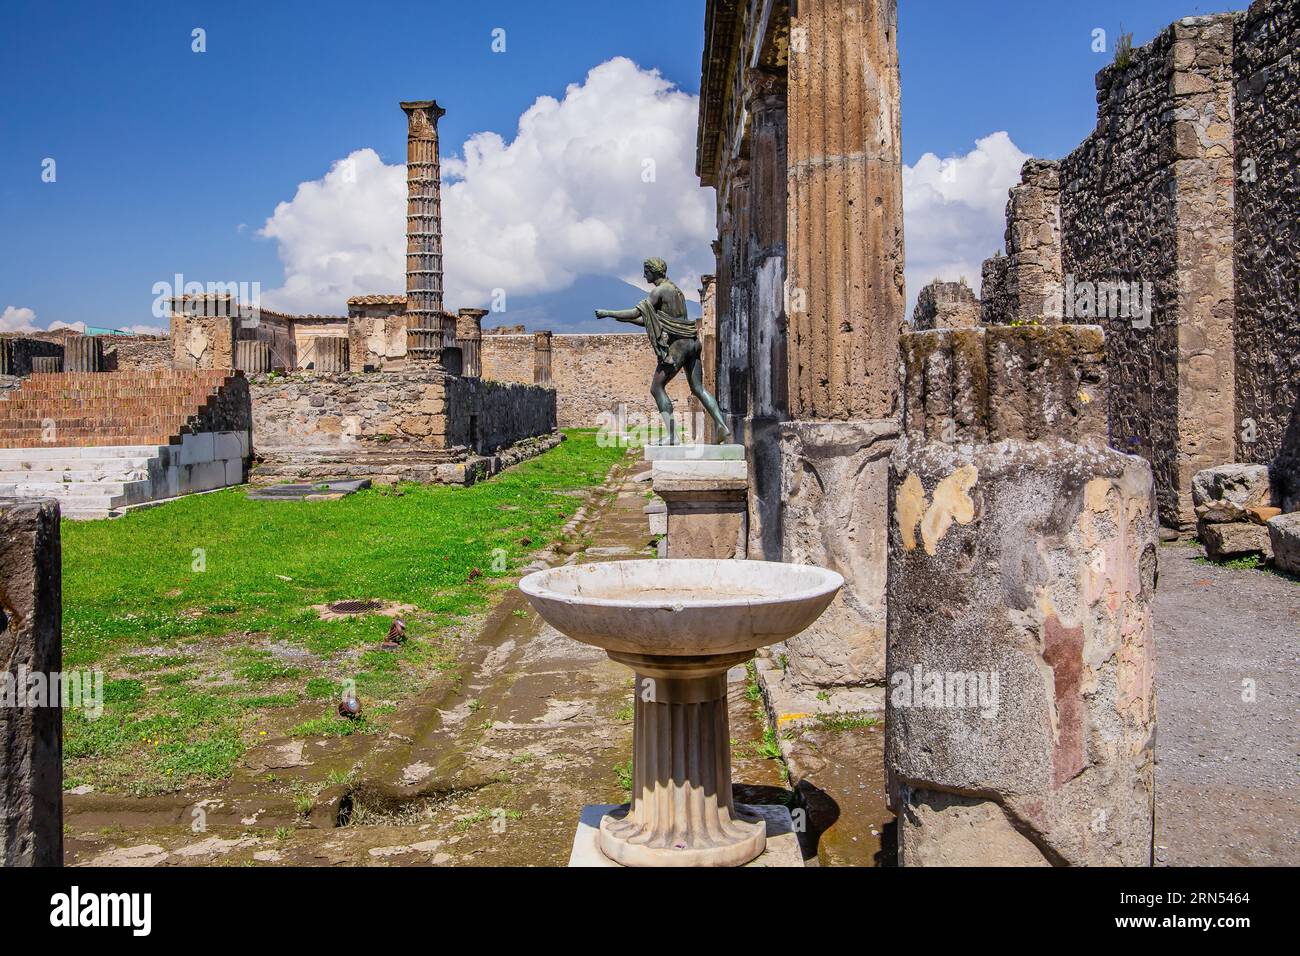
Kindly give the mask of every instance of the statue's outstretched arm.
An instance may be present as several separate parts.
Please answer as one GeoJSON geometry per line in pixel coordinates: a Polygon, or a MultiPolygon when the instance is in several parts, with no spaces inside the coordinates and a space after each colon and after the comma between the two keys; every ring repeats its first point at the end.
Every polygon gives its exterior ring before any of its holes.
{"type": "Polygon", "coordinates": [[[596,310],[595,314],[597,318],[613,318],[619,321],[640,325],[644,325],[644,321],[641,317],[639,310],[635,308],[620,310],[596,310]]]}

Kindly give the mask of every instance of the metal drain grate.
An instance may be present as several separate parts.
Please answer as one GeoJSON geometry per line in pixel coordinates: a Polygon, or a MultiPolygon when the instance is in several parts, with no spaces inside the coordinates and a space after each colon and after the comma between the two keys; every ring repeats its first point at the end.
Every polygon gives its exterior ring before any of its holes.
{"type": "Polygon", "coordinates": [[[329,604],[330,611],[341,614],[360,614],[378,610],[383,606],[379,600],[345,600],[329,604]]]}

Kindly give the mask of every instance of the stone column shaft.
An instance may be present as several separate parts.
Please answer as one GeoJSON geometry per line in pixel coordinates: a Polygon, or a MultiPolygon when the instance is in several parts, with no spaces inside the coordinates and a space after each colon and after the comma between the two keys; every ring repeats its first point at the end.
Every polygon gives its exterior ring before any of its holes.
{"type": "Polygon", "coordinates": [[[65,339],[64,362],[63,369],[67,372],[103,372],[103,343],[98,336],[70,336],[65,339]]]}
{"type": "Polygon", "coordinates": [[[458,313],[456,328],[457,341],[462,353],[462,376],[468,378],[480,378],[482,374],[481,353],[481,321],[488,311],[477,309],[461,309],[458,313]]]}
{"type": "Polygon", "coordinates": [[[552,333],[548,331],[534,333],[534,384],[543,387],[552,387],[552,333]]]}
{"type": "Polygon", "coordinates": [[[314,347],[315,371],[323,373],[335,373],[349,371],[349,356],[348,339],[343,336],[321,336],[314,339],[314,347]]]}
{"type": "Polygon", "coordinates": [[[892,416],[896,389],[897,336],[904,309],[901,150],[896,0],[803,0],[792,23],[789,65],[789,237],[788,286],[791,299],[789,348],[790,412],[794,419],[866,420],[892,416]]]}
{"type": "Polygon", "coordinates": [[[238,340],[236,344],[236,368],[248,374],[266,373],[271,371],[271,350],[267,343],[254,340],[238,340]]]}
{"type": "Polygon", "coordinates": [[[408,359],[417,362],[438,362],[443,348],[443,278],[438,121],[446,112],[434,101],[402,102],[401,107],[408,115],[407,183],[408,187],[407,226],[406,310],[408,333],[408,359]]]}
{"type": "Polygon", "coordinates": [[[0,706],[0,866],[63,866],[62,788],[62,700],[29,701],[26,696],[34,674],[48,678],[61,672],[61,548],[58,504],[51,501],[0,499],[0,664],[7,672],[15,694],[23,695],[24,703],[38,706],[0,706]]]}

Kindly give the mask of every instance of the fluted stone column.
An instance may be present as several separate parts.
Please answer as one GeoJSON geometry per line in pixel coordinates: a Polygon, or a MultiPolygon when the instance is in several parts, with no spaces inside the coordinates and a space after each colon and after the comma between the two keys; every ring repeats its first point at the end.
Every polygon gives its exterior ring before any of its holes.
{"type": "Polygon", "coordinates": [[[321,336],[314,339],[315,371],[325,373],[335,373],[349,371],[349,360],[348,339],[344,336],[321,336]]]}
{"type": "Polygon", "coordinates": [[[236,344],[236,368],[250,375],[270,372],[272,363],[270,346],[265,342],[254,340],[238,340],[236,344]]]}
{"type": "Polygon", "coordinates": [[[724,178],[727,190],[722,221],[720,225],[721,245],[720,281],[725,281],[725,309],[721,298],[717,319],[718,352],[718,391],[716,397],[725,420],[733,431],[732,442],[746,444],[750,409],[750,250],[750,186],[748,161],[742,157],[735,162],[729,175],[724,178]]]}
{"type": "Polygon", "coordinates": [[[33,373],[59,373],[63,371],[63,364],[64,360],[62,356],[34,356],[32,359],[32,369],[33,373]]]}
{"type": "Polygon", "coordinates": [[[781,426],[783,554],[785,560],[817,564],[841,572],[847,583],[829,612],[789,644],[787,677],[795,686],[880,685],[884,678],[888,460],[896,438],[897,338],[905,303],[896,0],[802,0],[792,21],[788,78],[788,175],[787,276],[789,422],[781,426]]]}
{"type": "Polygon", "coordinates": [[[63,370],[67,372],[103,372],[103,343],[98,336],[82,336],[70,336],[65,339],[63,370]]]}
{"type": "Polygon", "coordinates": [[[468,378],[480,378],[482,374],[481,355],[481,320],[488,314],[487,310],[477,309],[459,309],[456,327],[456,338],[462,354],[462,376],[468,378]]]}
{"type": "Polygon", "coordinates": [[[548,331],[541,331],[534,334],[534,384],[548,388],[552,386],[552,333],[548,331]]]}
{"type": "Polygon", "coordinates": [[[766,845],[766,828],[762,818],[745,814],[735,806],[732,795],[726,670],[753,657],[751,652],[696,658],[648,657],[609,651],[610,658],[633,668],[637,675],[635,685],[632,800],[626,811],[616,811],[601,819],[599,846],[607,858],[627,866],[736,866],[760,856],[766,845]]]}
{"type": "Polygon", "coordinates": [[[434,100],[400,103],[408,118],[407,191],[407,292],[406,309],[408,336],[407,350],[408,362],[438,364],[444,344],[442,234],[441,223],[438,121],[446,113],[434,100]]]}

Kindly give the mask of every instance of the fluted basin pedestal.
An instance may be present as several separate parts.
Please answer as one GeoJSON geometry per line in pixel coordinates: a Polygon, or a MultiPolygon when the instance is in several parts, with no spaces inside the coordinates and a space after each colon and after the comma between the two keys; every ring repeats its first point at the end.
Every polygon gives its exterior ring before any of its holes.
{"type": "Polygon", "coordinates": [[[764,819],[737,811],[732,798],[729,724],[727,706],[727,669],[753,657],[752,652],[700,657],[657,657],[610,652],[610,657],[636,671],[635,685],[632,802],[602,818],[599,837],[600,850],[611,860],[627,866],[734,866],[744,864],[762,854],[766,841],[764,819]]]}
{"type": "Polygon", "coordinates": [[[537,572],[519,583],[539,615],[563,634],[606,650],[611,659],[634,669],[635,683],[632,801],[605,814],[599,824],[598,847],[607,859],[626,866],[739,866],[764,852],[766,828],[763,818],[737,807],[732,799],[727,687],[727,670],[752,658],[757,648],[782,641],[806,628],[826,609],[843,582],[839,575],[820,568],[764,562],[679,559],[566,566],[537,572]]]}

